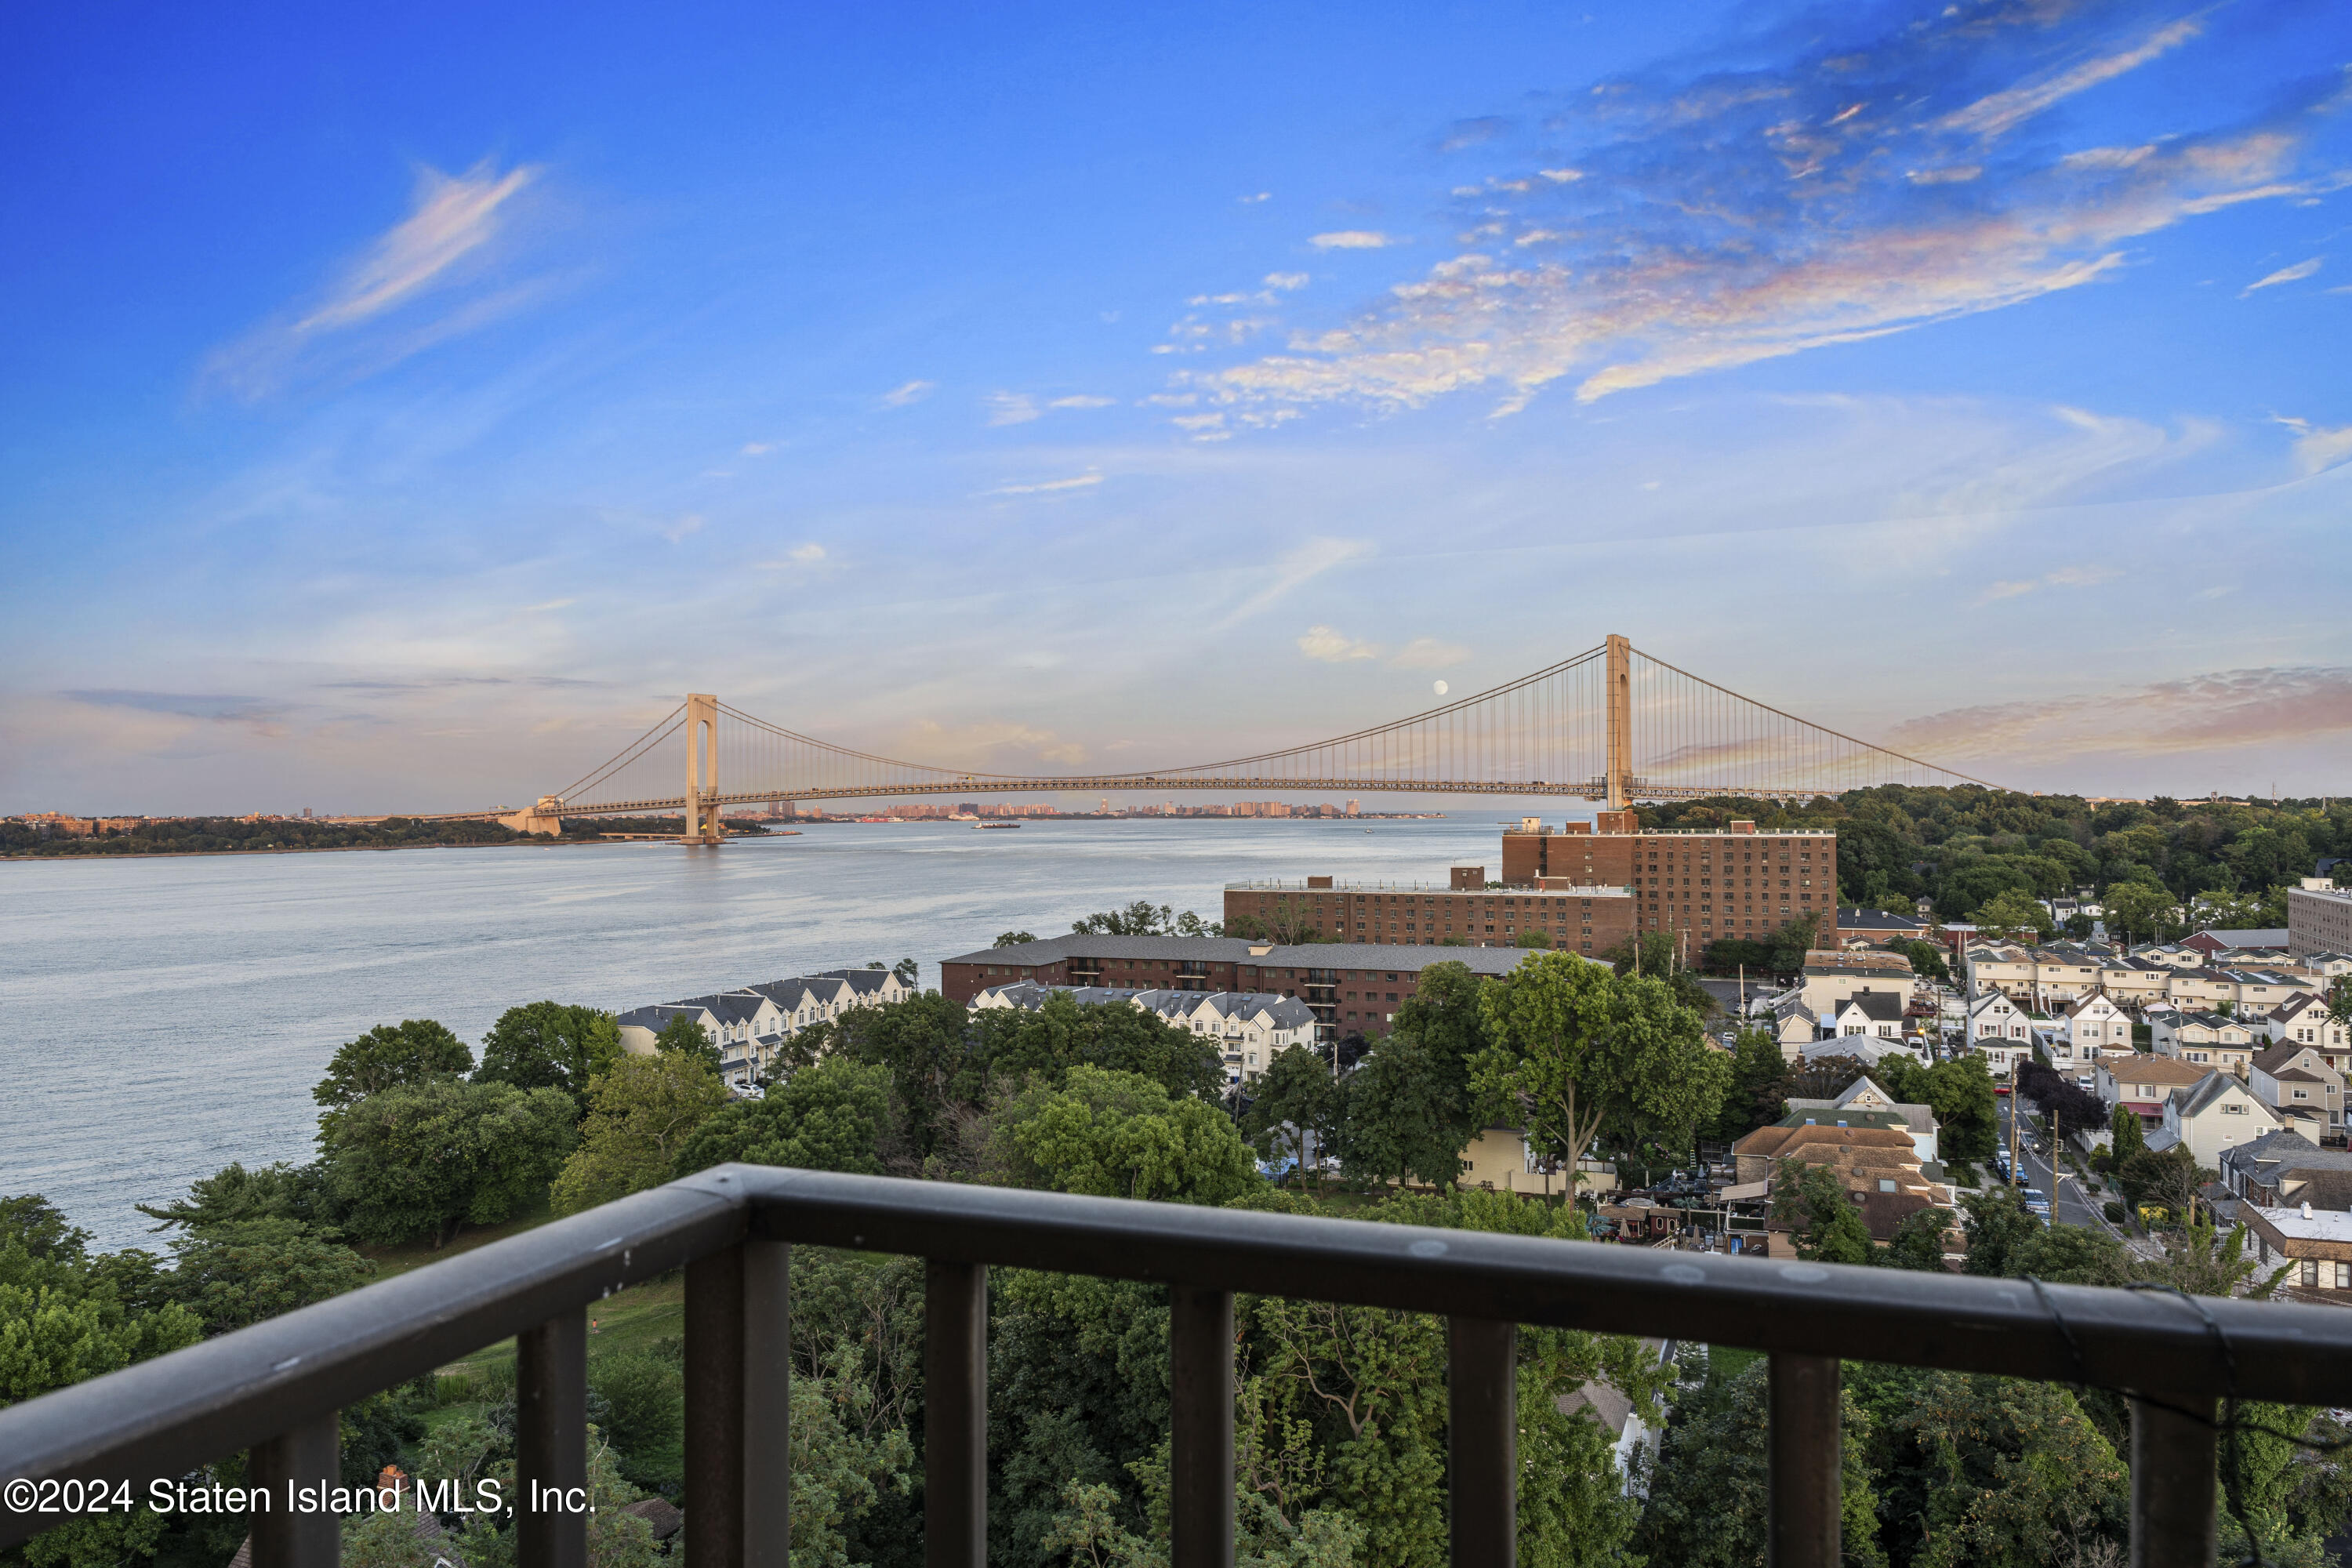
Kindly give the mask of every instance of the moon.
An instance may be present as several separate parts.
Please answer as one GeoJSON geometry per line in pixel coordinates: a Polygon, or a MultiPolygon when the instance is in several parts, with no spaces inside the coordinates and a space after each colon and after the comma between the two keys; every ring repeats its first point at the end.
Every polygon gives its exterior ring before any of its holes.
{"type": "Polygon", "coordinates": [[[1446,681],[1443,679],[1438,679],[1433,682],[1433,690],[1436,695],[1443,696],[1446,694],[1449,689],[1446,681]]]}

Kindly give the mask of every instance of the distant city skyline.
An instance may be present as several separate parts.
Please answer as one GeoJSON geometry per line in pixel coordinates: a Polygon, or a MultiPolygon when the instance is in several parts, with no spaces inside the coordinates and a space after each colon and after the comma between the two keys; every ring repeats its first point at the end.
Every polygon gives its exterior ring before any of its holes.
{"type": "Polygon", "coordinates": [[[2311,3],[1943,5],[1244,9],[1111,15],[1073,6],[478,10],[16,11],[2,21],[10,147],[0,375],[0,810],[356,813],[519,804],[578,774],[693,689],[843,745],[984,772],[1129,771],[1316,740],[1494,685],[1622,633],[1660,656],[1809,720],[2019,788],[2124,795],[2352,790],[2352,12],[2311,3]]]}

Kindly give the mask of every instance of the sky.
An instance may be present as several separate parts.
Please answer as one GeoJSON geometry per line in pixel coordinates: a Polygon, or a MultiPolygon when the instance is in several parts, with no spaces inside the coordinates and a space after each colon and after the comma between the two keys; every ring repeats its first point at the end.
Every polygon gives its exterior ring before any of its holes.
{"type": "Polygon", "coordinates": [[[2012,787],[2104,794],[2346,793],[2352,777],[2352,9],[2328,0],[1788,5],[1422,4],[869,6],[14,6],[0,20],[0,811],[427,811],[522,801],[576,777],[696,689],[786,727],[887,755],[1002,773],[1174,765],[1356,730],[1503,682],[1624,633],[1640,648],[1775,707],[2012,787]]]}

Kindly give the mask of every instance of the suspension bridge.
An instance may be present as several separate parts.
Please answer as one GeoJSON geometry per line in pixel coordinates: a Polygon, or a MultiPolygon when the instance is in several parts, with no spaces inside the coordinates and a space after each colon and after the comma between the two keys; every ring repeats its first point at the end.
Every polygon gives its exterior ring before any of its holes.
{"type": "Polygon", "coordinates": [[[1384,724],[1282,750],[1147,772],[1022,775],[961,770],[889,758],[835,744],[762,720],[706,694],[692,694],[605,763],[526,809],[438,814],[444,818],[496,818],[520,831],[556,834],[563,817],[683,812],[685,839],[716,843],[719,811],[728,805],[1019,792],[1275,791],[1580,797],[1621,809],[1632,803],[1727,795],[1794,800],[1889,783],[1918,785],[1985,784],[1986,781],[1814,724],[1645,654],[1613,634],[1600,646],[1503,685],[1384,724]]]}

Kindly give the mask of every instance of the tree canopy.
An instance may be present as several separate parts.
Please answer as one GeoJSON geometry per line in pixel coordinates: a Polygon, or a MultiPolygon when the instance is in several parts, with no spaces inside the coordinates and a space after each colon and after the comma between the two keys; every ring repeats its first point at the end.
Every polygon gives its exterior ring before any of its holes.
{"type": "Polygon", "coordinates": [[[480,1064],[474,1076],[478,1083],[505,1083],[525,1090],[553,1087],[572,1097],[579,1112],[586,1111],[589,1081],[607,1070],[623,1053],[613,1015],[591,1008],[544,1001],[507,1008],[484,1038],[480,1064]]]}
{"type": "Polygon", "coordinates": [[[495,1225],[541,1195],[577,1141],[576,1109],[570,1096],[555,1087],[526,1089],[504,1082],[466,1082],[438,1078],[394,1087],[347,1107],[331,1133],[322,1136],[326,1188],[345,1226],[362,1241],[390,1245],[429,1235],[438,1246],[461,1224],[495,1225]]]}
{"type": "Polygon", "coordinates": [[[680,1150],[698,1129],[728,1104],[727,1090],[701,1053],[669,1051],[650,1056],[625,1055],[606,1072],[590,1081],[590,1110],[581,1127],[581,1144],[567,1159],[552,1185],[552,1201],[558,1214],[574,1213],[669,1181],[680,1150]]]}
{"type": "Polygon", "coordinates": [[[405,1020],[396,1025],[380,1025],[340,1047],[331,1061],[327,1076],[312,1091],[317,1103],[329,1108],[322,1123],[361,1099],[391,1088],[437,1075],[463,1076],[475,1067],[471,1051],[447,1028],[433,1020],[405,1020]]]}

